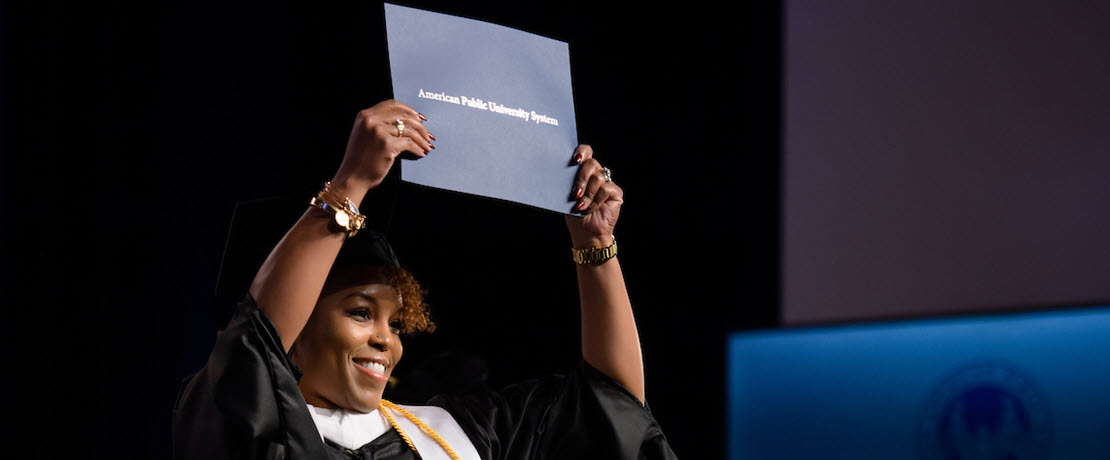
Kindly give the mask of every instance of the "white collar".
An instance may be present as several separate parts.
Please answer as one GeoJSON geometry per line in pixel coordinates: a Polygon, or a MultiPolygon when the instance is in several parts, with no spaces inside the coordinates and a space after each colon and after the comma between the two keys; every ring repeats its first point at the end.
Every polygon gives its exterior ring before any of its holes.
{"type": "Polygon", "coordinates": [[[368,413],[360,413],[338,409],[329,409],[316,407],[309,404],[308,407],[317,428],[322,437],[349,449],[355,450],[377,438],[392,428],[377,409],[368,413]]]}
{"type": "MultiPolygon", "coordinates": [[[[391,429],[389,424],[378,410],[367,413],[359,413],[337,409],[324,409],[308,405],[309,411],[323,439],[324,438],[349,449],[355,450],[375,439],[391,429]]],[[[437,406],[407,406],[400,406],[414,415],[438,433],[462,460],[480,460],[478,453],[461,427],[447,411],[437,406]]],[[[391,411],[394,419],[412,442],[421,458],[428,460],[446,459],[450,458],[441,446],[415,424],[399,413],[391,411]]]]}

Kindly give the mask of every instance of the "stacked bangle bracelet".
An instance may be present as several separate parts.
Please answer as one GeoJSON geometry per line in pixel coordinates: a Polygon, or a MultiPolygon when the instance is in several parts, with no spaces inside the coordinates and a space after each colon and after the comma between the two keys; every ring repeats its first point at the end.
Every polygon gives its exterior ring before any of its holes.
{"type": "Polygon", "coordinates": [[[361,214],[357,206],[348,197],[340,197],[331,187],[330,182],[326,182],[324,189],[319,192],[310,201],[311,205],[333,215],[334,222],[342,229],[347,232],[348,237],[352,237],[360,230],[364,228],[365,222],[365,216],[361,214]]]}

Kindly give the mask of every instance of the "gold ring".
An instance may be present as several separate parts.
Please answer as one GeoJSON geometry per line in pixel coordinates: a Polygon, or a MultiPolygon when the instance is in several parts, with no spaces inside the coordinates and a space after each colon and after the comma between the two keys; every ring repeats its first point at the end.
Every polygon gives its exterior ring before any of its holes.
{"type": "Polygon", "coordinates": [[[397,129],[398,134],[396,135],[399,137],[403,136],[404,134],[405,125],[403,121],[404,120],[398,119],[392,123],[397,129]]]}

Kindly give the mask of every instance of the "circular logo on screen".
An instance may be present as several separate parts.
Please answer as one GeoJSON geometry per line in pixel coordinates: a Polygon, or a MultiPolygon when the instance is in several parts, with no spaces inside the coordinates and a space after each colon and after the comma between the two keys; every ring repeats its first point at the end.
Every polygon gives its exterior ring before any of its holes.
{"type": "Polygon", "coordinates": [[[988,362],[962,367],[950,374],[939,382],[924,405],[917,432],[917,452],[922,460],[974,459],[1007,460],[1046,459],[1051,458],[1052,431],[1052,418],[1046,395],[1033,381],[1010,366],[995,362],[988,362]]]}

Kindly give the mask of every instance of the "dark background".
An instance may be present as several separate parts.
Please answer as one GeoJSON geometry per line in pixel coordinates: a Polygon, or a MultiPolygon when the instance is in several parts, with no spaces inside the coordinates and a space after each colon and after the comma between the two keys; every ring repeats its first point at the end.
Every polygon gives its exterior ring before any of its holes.
{"type": "MultiPolygon", "coordinates": [[[[281,1],[206,4],[49,1],[3,3],[2,226],[4,361],[8,416],[20,429],[4,431],[5,443],[36,457],[169,458],[171,410],[181,379],[203,365],[216,332],[229,318],[230,308],[212,295],[231,212],[236,201],[279,194],[309,197],[338,166],[355,112],[391,96],[380,2],[340,2],[312,5],[281,1]]],[[[780,10],[777,2],[748,2],[738,11],[699,7],[520,2],[406,2],[411,6],[498,23],[569,42],[580,142],[591,144],[627,194],[616,236],[644,347],[649,403],[680,458],[721,458],[724,450],[724,339],[730,331],[778,325],[779,80],[780,10]]],[[[576,294],[563,217],[532,208],[403,185],[390,233],[402,260],[426,286],[440,331],[406,341],[406,363],[418,364],[437,350],[457,350],[488,361],[491,386],[568,369],[579,359],[576,294]]]]}

